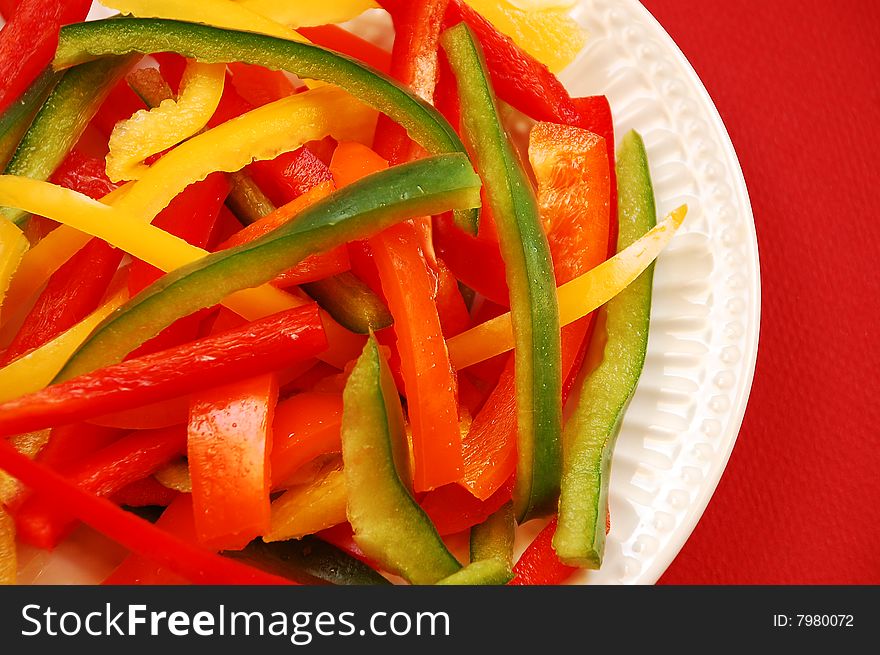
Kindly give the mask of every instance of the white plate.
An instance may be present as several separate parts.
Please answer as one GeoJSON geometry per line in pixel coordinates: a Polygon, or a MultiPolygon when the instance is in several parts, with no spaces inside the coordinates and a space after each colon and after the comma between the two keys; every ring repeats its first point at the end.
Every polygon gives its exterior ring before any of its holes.
{"type": "MultiPolygon", "coordinates": [[[[653,584],[680,550],[708,503],[724,469],[741,425],[754,372],[759,332],[760,280],[756,235],[745,183],[730,138],[705,88],[675,43],[637,0],[581,0],[573,13],[589,32],[588,45],[561,77],[573,96],[606,94],[610,100],[618,136],[633,128],[643,135],[651,162],[658,210],[662,215],[684,202],[691,208],[684,226],[658,261],[655,276],[653,314],[645,369],[621,430],[613,461],[610,496],[612,525],[602,570],[579,573],[574,582],[596,584],[653,584]]],[[[50,557],[22,551],[22,581],[45,582],[96,582],[120,557],[120,550],[99,548],[95,536],[84,530],[50,557]]],[[[383,24],[374,14],[356,22],[365,35],[378,36],[383,24]]],[[[532,535],[540,526],[530,525],[523,532],[532,535]]]]}

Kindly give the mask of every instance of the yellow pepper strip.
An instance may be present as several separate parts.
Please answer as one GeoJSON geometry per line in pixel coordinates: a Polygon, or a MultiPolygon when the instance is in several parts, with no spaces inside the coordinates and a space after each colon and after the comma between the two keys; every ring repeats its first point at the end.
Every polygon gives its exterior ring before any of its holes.
{"type": "MultiPolygon", "coordinates": [[[[585,316],[603,305],[634,281],[656,258],[671,239],[683,221],[687,212],[687,206],[683,205],[672,212],[660,223],[637,241],[613,257],[584,274],[557,288],[561,325],[567,325],[585,316]]],[[[510,314],[507,313],[477,326],[448,340],[447,345],[453,366],[459,370],[488,359],[512,349],[514,345],[510,314]]]]}
{"type": "Polygon", "coordinates": [[[276,0],[238,0],[238,4],[279,23],[295,28],[340,23],[356,18],[367,10],[378,6],[371,0],[324,0],[320,2],[280,2],[276,0]]]}
{"type": "Polygon", "coordinates": [[[138,179],[150,168],[143,163],[147,158],[174,146],[202,130],[213,115],[220,101],[223,92],[226,64],[207,64],[190,60],[184,73],[178,100],[165,100],[153,109],[137,111],[131,118],[120,122],[115,126],[109,140],[109,152],[106,158],[106,173],[113,182],[138,179]]]}
{"type": "MultiPolygon", "coordinates": [[[[160,18],[207,24],[222,28],[255,32],[299,42],[309,42],[306,38],[284,25],[253,11],[245,5],[229,0],[165,0],[102,0],[103,5],[140,18],[160,18]]],[[[292,2],[288,4],[303,4],[298,2],[292,2]]]]}
{"type": "Polygon", "coordinates": [[[269,103],[192,138],[168,153],[150,167],[115,206],[130,215],[146,222],[152,220],[177,195],[190,184],[203,180],[214,171],[235,172],[255,160],[266,160],[296,149],[308,141],[321,139],[329,135],[340,141],[352,140],[364,143],[371,139],[378,113],[342,90],[331,86],[325,86],[269,103]]]}
{"type": "Polygon", "coordinates": [[[334,468],[322,474],[313,482],[292,487],[272,503],[270,526],[263,538],[266,542],[296,539],[342,523],[346,521],[347,492],[344,473],[341,469],[334,468]]]}
{"type": "Polygon", "coordinates": [[[182,457],[166,465],[154,473],[154,477],[159,483],[167,488],[184,493],[192,493],[192,483],[187,460],[182,457]]]}
{"type": "Polygon", "coordinates": [[[586,39],[584,31],[570,16],[565,2],[542,0],[465,0],[465,2],[485,17],[500,31],[509,36],[523,49],[548,67],[554,72],[558,72],[571,63],[584,46],[586,39]]]}
{"type": "MultiPolygon", "coordinates": [[[[32,459],[39,453],[49,439],[50,429],[21,434],[8,438],[7,442],[20,453],[32,459]]],[[[23,486],[19,481],[0,469],[0,506],[9,505],[21,491],[23,486]]]]}
{"type": "Polygon", "coordinates": [[[0,507],[0,585],[13,585],[16,583],[17,567],[16,544],[15,539],[15,526],[14,521],[1,505],[0,507]]]}
{"type": "Polygon", "coordinates": [[[0,219],[0,309],[2,307],[15,272],[18,268],[29,246],[29,242],[20,229],[11,222],[5,219],[0,219]]]}
{"type": "Polygon", "coordinates": [[[0,402],[4,402],[25,394],[40,390],[49,384],[76,350],[82,345],[98,324],[127,299],[127,291],[123,289],[114,295],[111,299],[78,323],[42,346],[15,360],[0,370],[0,402]]]}
{"type": "MultiPolygon", "coordinates": [[[[9,287],[3,312],[0,316],[0,325],[7,323],[17,309],[24,307],[27,303],[59,268],[88,243],[92,237],[73,228],[61,225],[43,238],[33,247],[25,253],[9,287]]],[[[130,186],[126,185],[110,193],[101,200],[102,203],[111,203],[122,197],[130,186]]]]}

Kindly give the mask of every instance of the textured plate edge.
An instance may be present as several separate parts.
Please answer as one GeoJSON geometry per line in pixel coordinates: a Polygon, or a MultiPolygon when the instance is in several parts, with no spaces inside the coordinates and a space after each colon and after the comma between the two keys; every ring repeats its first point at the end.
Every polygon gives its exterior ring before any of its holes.
{"type": "Polygon", "coordinates": [[[700,496],[691,502],[690,509],[664,551],[664,556],[659,556],[636,577],[633,584],[655,584],[671,565],[693,533],[716,491],[738,440],[753,385],[760,338],[762,286],[759,245],[752,206],[745,177],[735,147],[724,122],[711,96],[690,61],[672,37],[652,13],[639,0],[629,0],[642,14],[648,24],[672,47],[690,82],[707,105],[713,126],[720,136],[725,156],[735,177],[736,191],[741,197],[746,213],[744,217],[749,240],[754,249],[755,257],[754,262],[757,283],[748,309],[756,326],[753,338],[748,342],[749,350],[744,355],[744,367],[745,378],[739,383],[735,406],[731,411],[731,421],[727,428],[726,448],[718,454],[700,496]]]}

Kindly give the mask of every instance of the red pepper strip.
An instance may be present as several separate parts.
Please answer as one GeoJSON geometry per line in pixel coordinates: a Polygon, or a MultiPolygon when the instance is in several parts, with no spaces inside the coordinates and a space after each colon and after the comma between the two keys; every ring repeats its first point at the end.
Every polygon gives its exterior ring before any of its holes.
{"type": "MultiPolygon", "coordinates": [[[[449,267],[456,278],[493,302],[506,307],[509,306],[509,292],[505,276],[505,268],[497,240],[471,236],[454,226],[451,214],[435,217],[433,224],[433,241],[437,254],[449,267]]],[[[481,233],[488,213],[485,204],[481,210],[481,233]]]]}
{"type": "Polygon", "coordinates": [[[118,507],[108,500],[89,493],[56,473],[20,454],[4,440],[0,440],[0,468],[37,492],[51,498],[64,499],[65,509],[77,518],[130,550],[162,565],[193,583],[202,584],[292,584],[289,580],[263,572],[238,562],[205,551],[156,527],[152,524],[118,507]]]}
{"type": "Polygon", "coordinates": [[[304,392],[277,404],[274,421],[271,454],[271,466],[272,488],[280,488],[303,465],[323,454],[341,451],[341,441],[340,432],[342,412],[342,399],[341,394],[304,392]]]}
{"type": "Polygon", "coordinates": [[[111,496],[111,500],[118,505],[128,507],[137,507],[157,506],[168,507],[179,495],[178,491],[165,487],[152,477],[146,478],[130,483],[111,496]]]}
{"type": "MultiPolygon", "coordinates": [[[[186,584],[186,579],[162,566],[161,564],[137,554],[131,554],[103,581],[103,585],[175,585],[186,584]]],[[[155,527],[187,543],[199,547],[197,542],[191,494],[180,493],[169,504],[155,523],[155,527]]]]}
{"type": "Polygon", "coordinates": [[[513,477],[486,500],[480,501],[459,485],[455,484],[446,485],[427,493],[420,503],[421,507],[429,516],[441,536],[446,536],[461,532],[483,522],[510,499],[513,487],[513,477]]]}
{"type": "Polygon", "coordinates": [[[477,36],[483,48],[493,87],[500,98],[536,120],[560,122],[575,125],[578,117],[577,111],[570,97],[562,85],[548,68],[523,51],[513,40],[496,30],[493,25],[462,0],[450,0],[445,21],[446,27],[465,21],[477,36]]]}
{"type": "MultiPolygon", "coordinates": [[[[394,24],[395,36],[392,52],[390,74],[427,102],[432,102],[438,74],[438,57],[439,37],[443,20],[449,0],[379,0],[379,5],[388,11],[394,24]]],[[[407,135],[405,129],[384,115],[380,115],[374,145],[375,151],[394,164],[402,163],[412,158],[414,154],[412,142],[407,135]]]]}
{"type": "Polygon", "coordinates": [[[263,67],[239,62],[228,63],[228,68],[232,75],[232,82],[238,94],[246,101],[255,106],[261,106],[268,103],[296,93],[297,89],[289,78],[282,71],[273,71],[263,67]]]}
{"type": "MultiPolygon", "coordinates": [[[[145,478],[185,450],[185,430],[178,427],[164,430],[136,432],[110,444],[86,458],[80,464],[65,472],[71,483],[88,492],[100,496],[109,496],[125,487],[129,483],[145,478]]],[[[76,522],[59,504],[59,498],[37,494],[27,499],[15,513],[17,535],[22,541],[43,549],[53,549],[71,530],[76,522]]]]}
{"type": "Polygon", "coordinates": [[[29,312],[13,341],[0,357],[0,368],[25,353],[44,344],[79,322],[97,307],[104,295],[117,269],[123,253],[100,240],[92,239],[53,275],[29,312]]]}
{"type": "Polygon", "coordinates": [[[239,550],[268,529],[270,518],[270,481],[269,458],[272,417],[278,394],[277,377],[271,373],[199,392],[192,397],[189,420],[187,453],[192,484],[193,509],[198,542],[219,550],[239,550]]]}
{"type": "Polygon", "coordinates": [[[0,80],[4,80],[0,92],[0,112],[5,111],[28,87],[51,61],[57,47],[60,27],[64,24],[83,21],[91,4],[90,0],[68,0],[62,3],[55,0],[23,0],[18,5],[0,32],[0,80]]]}
{"type": "Polygon", "coordinates": [[[280,155],[272,160],[254,162],[247,168],[254,180],[274,204],[279,206],[293,200],[316,186],[332,180],[328,167],[307,145],[291,152],[280,155]]]}
{"type": "Polygon", "coordinates": [[[387,51],[364,39],[336,25],[322,25],[324,26],[300,27],[297,31],[314,43],[354,58],[386,74],[390,71],[391,63],[391,55],[387,51]]]}
{"type": "Polygon", "coordinates": [[[513,568],[514,577],[508,584],[513,585],[557,585],[562,583],[579,569],[561,564],[552,547],[552,539],[556,529],[557,518],[555,516],[527,548],[513,568]]]}
{"type": "Polygon", "coordinates": [[[225,205],[221,209],[213,231],[210,237],[207,245],[207,249],[212,252],[218,249],[220,244],[226,241],[243,228],[242,224],[234,214],[225,205]]]}
{"type": "Polygon", "coordinates": [[[0,435],[16,434],[81,420],[186,394],[191,392],[274,371],[316,355],[328,346],[317,305],[312,303],[267,317],[241,328],[137,359],[127,361],[77,377],[0,405],[0,435]]]}
{"type": "Polygon", "coordinates": [[[131,88],[124,77],[114,87],[90,123],[102,134],[105,139],[109,139],[113,129],[118,122],[129,118],[136,112],[146,108],[145,103],[131,88]]]}

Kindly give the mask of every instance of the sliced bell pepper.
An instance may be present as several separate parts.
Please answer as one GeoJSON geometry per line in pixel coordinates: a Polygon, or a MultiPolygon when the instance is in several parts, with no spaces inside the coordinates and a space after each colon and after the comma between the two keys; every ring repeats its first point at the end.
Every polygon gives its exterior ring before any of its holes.
{"type": "Polygon", "coordinates": [[[6,23],[0,31],[0,77],[4,82],[0,95],[0,112],[5,111],[15,100],[19,98],[39,75],[51,60],[57,46],[59,30],[63,24],[84,20],[91,4],[89,0],[72,0],[68,2],[58,2],[54,0],[23,0],[12,14],[6,16],[6,23]]]}
{"type": "MultiPolygon", "coordinates": [[[[107,96],[116,84],[135,62],[136,57],[110,57],[68,70],[51,93],[25,134],[4,172],[9,175],[16,175],[41,180],[47,180],[75,145],[107,96]]],[[[27,213],[7,208],[0,210],[6,218],[20,225],[29,217],[27,213]]]]}
{"type": "Polygon", "coordinates": [[[106,291],[122,257],[122,252],[97,239],[93,239],[53,275],[25,319],[16,336],[0,357],[0,368],[18,357],[50,341],[82,320],[97,308],[106,291]]]}
{"type": "Polygon", "coordinates": [[[156,481],[168,488],[185,493],[192,493],[192,479],[190,473],[188,460],[182,457],[170,462],[155,472],[153,476],[156,481]]]}
{"type": "Polygon", "coordinates": [[[0,434],[13,434],[30,430],[29,425],[37,425],[41,428],[89,418],[115,411],[179,396],[205,387],[219,385],[279,369],[312,356],[327,346],[317,306],[312,304],[284,312],[218,335],[204,338],[169,350],[124,362],[61,382],[40,391],[0,404],[0,434]]]}
{"type": "MultiPolygon", "coordinates": [[[[69,26],[62,32],[54,67],[63,68],[103,55],[135,51],[161,52],[174,51],[202,61],[230,60],[287,70],[298,75],[334,84],[355,94],[361,100],[404,126],[411,138],[431,154],[466,151],[454,130],[433,107],[419,100],[408,91],[360,63],[313,45],[294,42],[253,33],[235,32],[202,25],[163,20],[131,19],[114,19],[69,26]]],[[[475,208],[456,212],[456,220],[462,229],[475,233],[479,214],[475,208]]]]}
{"type": "Polygon", "coordinates": [[[132,75],[128,75],[114,86],[92,120],[91,125],[95,127],[105,139],[109,139],[116,124],[131,117],[134,113],[145,108],[145,103],[131,87],[128,80],[132,75]]]}
{"type": "Polygon", "coordinates": [[[571,63],[582,49],[586,40],[584,30],[570,17],[567,8],[549,7],[540,8],[524,6],[514,0],[463,0],[501,32],[508,35],[528,53],[557,73],[571,63]]]}
{"type": "Polygon", "coordinates": [[[340,524],[346,521],[346,510],[348,499],[346,484],[346,476],[339,466],[331,464],[318,473],[315,479],[303,484],[291,486],[287,491],[272,502],[271,513],[271,523],[263,538],[268,542],[281,541],[300,538],[340,524]]]}
{"type": "MultiPolygon", "coordinates": [[[[596,359],[602,361],[583,382],[577,408],[566,426],[564,437],[565,451],[562,493],[560,499],[559,525],[552,543],[561,560],[567,564],[599,568],[604,552],[608,489],[612,452],[624,413],[634,392],[644,364],[649,329],[653,272],[653,264],[604,307],[607,341],[597,341],[590,346],[597,349],[596,359]]],[[[618,168],[620,215],[619,251],[629,246],[657,223],[653,191],[644,144],[638,133],[630,132],[624,137],[618,156],[618,168]]]]}
{"type": "Polygon", "coordinates": [[[144,161],[192,136],[205,127],[217,108],[223,91],[226,72],[225,65],[190,62],[184,74],[178,99],[165,101],[152,109],[139,111],[130,118],[116,125],[110,135],[106,169],[109,178],[115,182],[139,178],[148,168],[144,161]]]}
{"type": "Polygon", "coordinates": [[[436,260],[438,281],[435,299],[444,337],[448,338],[462,332],[469,327],[471,323],[469,311],[456,279],[443,260],[436,260]]]}
{"type": "Polygon", "coordinates": [[[195,393],[192,397],[188,427],[188,459],[192,484],[193,506],[198,541],[219,550],[239,550],[269,527],[270,509],[270,480],[269,459],[272,416],[279,395],[276,375],[268,374],[195,393]]]}
{"type": "Polygon", "coordinates": [[[561,349],[559,331],[559,313],[549,246],[542,230],[538,207],[528,179],[498,118],[493,92],[479,47],[473,34],[465,24],[446,30],[441,41],[456,77],[462,102],[462,123],[465,137],[473,147],[496,223],[510,291],[512,323],[515,336],[517,419],[517,474],[513,497],[517,520],[522,521],[551,512],[557,500],[561,459],[562,406],[561,401],[561,349]]]}
{"type": "MultiPolygon", "coordinates": [[[[63,471],[71,482],[87,492],[107,498],[130,483],[147,477],[186,448],[186,432],[181,426],[173,428],[157,431],[139,431],[112,443],[91,455],[78,464],[63,471]]],[[[18,535],[23,542],[45,549],[52,549],[69,533],[75,523],[55,497],[37,494],[28,498],[15,512],[18,535]]]]}
{"type": "Polygon", "coordinates": [[[402,576],[414,584],[432,584],[460,569],[460,564],[446,548],[433,525],[410,494],[409,458],[402,411],[397,391],[375,338],[371,337],[348,379],[343,396],[342,442],[345,480],[348,494],[347,515],[354,530],[355,540],[366,555],[380,562],[384,569],[402,576]]]}
{"type": "Polygon", "coordinates": [[[509,572],[513,565],[513,555],[516,523],[511,502],[507,502],[483,522],[472,528],[470,536],[470,556],[471,562],[490,559],[499,561],[506,566],[509,572]]]}
{"type": "Polygon", "coordinates": [[[0,113],[0,168],[5,169],[30,125],[33,119],[61,76],[49,67],[40,74],[21,96],[8,107],[0,113]]]}
{"type": "Polygon", "coordinates": [[[121,509],[108,500],[91,494],[57,474],[17,452],[4,440],[0,440],[0,467],[36,491],[50,497],[65,498],[65,509],[77,518],[134,552],[162,565],[192,582],[204,584],[290,584],[288,581],[205,551],[156,527],[147,521],[121,509]]]}
{"type": "Polygon", "coordinates": [[[273,424],[273,436],[271,452],[272,488],[282,487],[291,475],[308,462],[323,454],[341,451],[340,429],[342,413],[342,399],[340,394],[312,392],[305,392],[293,396],[279,403],[276,408],[273,424]]]}
{"type": "MultiPolygon", "coordinates": [[[[560,324],[567,325],[594,311],[632,283],[656,258],[669,242],[684,220],[687,213],[687,206],[683,205],[669,214],[658,224],[633,244],[588,272],[559,287],[557,291],[560,308],[560,324]]],[[[449,340],[448,344],[453,365],[460,369],[507,351],[513,347],[513,336],[509,314],[505,314],[485,322],[449,340]]]]}
{"type": "Polygon", "coordinates": [[[577,568],[565,565],[560,561],[552,547],[552,539],[556,530],[557,522],[555,516],[541,531],[529,545],[513,567],[514,577],[508,584],[516,586],[531,585],[558,585],[563,583],[576,572],[577,568]]]}
{"type": "MultiPolygon", "coordinates": [[[[394,321],[394,330],[404,389],[407,397],[413,431],[414,469],[414,486],[417,491],[426,491],[457,480],[461,472],[461,451],[455,383],[444,345],[442,327],[433,297],[434,281],[420,250],[418,230],[411,224],[401,224],[370,239],[370,247],[379,275],[382,290],[394,321]]],[[[340,185],[388,165],[369,149],[354,143],[340,143],[331,163],[331,170],[340,185]]]]}
{"type": "Polygon", "coordinates": [[[233,555],[258,568],[269,571],[303,584],[364,585],[386,585],[391,584],[384,577],[362,562],[340,549],[316,537],[307,536],[300,539],[273,543],[256,540],[240,553],[233,555]]]}
{"type": "Polygon", "coordinates": [[[127,299],[127,292],[121,291],[81,321],[66,331],[34,350],[21,356],[11,363],[0,369],[0,402],[5,402],[25,394],[38,391],[50,383],[77,349],[82,345],[97,326],[127,299]]]}
{"type": "Polygon", "coordinates": [[[64,375],[92,370],[108,362],[119,360],[146,338],[156,333],[178,318],[217,303],[232,292],[251,287],[271,279],[308,255],[372,234],[406,218],[451,208],[477,205],[479,181],[466,158],[456,153],[430,158],[377,173],[345,188],[304,211],[297,220],[280,227],[260,239],[238,247],[209,255],[164,277],[142,293],[96,332],[67,365],[64,375]],[[170,294],[174,295],[174,302],[166,300],[170,294]]]}

